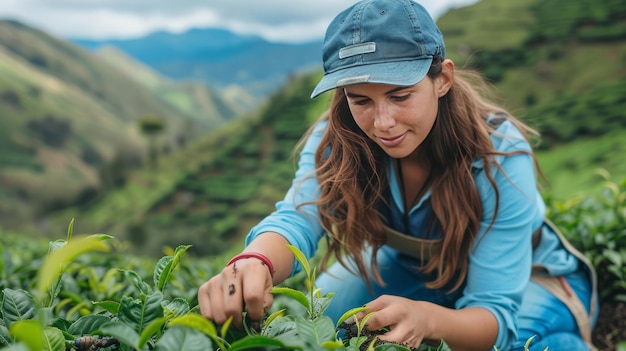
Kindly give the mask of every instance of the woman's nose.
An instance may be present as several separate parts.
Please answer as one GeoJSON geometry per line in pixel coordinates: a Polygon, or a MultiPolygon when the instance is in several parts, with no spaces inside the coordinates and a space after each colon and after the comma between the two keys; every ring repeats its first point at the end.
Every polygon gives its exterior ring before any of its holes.
{"type": "Polygon", "coordinates": [[[374,123],[374,127],[378,130],[382,131],[386,131],[396,125],[396,121],[388,107],[383,104],[383,105],[377,107],[376,112],[374,123]]]}

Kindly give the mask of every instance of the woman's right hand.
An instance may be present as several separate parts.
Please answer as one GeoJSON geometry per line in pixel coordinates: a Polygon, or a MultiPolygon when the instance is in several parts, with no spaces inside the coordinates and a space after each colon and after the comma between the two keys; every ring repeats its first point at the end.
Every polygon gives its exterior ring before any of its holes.
{"type": "Polygon", "coordinates": [[[268,267],[259,259],[251,257],[239,259],[224,268],[222,272],[201,285],[198,291],[198,301],[201,313],[206,318],[213,321],[218,325],[224,324],[229,317],[233,317],[231,325],[239,329],[243,329],[242,313],[246,310],[248,322],[253,329],[258,330],[266,310],[273,304],[273,295],[269,292],[273,285],[272,276],[268,267]]]}

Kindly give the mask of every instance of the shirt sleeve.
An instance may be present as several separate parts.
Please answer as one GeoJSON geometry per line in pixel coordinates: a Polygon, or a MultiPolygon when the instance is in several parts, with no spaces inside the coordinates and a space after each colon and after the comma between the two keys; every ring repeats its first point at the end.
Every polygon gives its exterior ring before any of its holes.
{"type": "MultiPolygon", "coordinates": [[[[543,216],[537,203],[538,193],[532,156],[525,154],[516,154],[507,156],[497,156],[496,161],[501,165],[502,171],[493,166],[491,172],[495,179],[499,193],[497,216],[490,228],[496,204],[496,194],[482,169],[475,177],[476,182],[482,200],[483,210],[479,234],[470,253],[467,280],[463,295],[456,303],[456,308],[460,309],[465,307],[478,306],[489,310],[498,321],[498,332],[495,345],[500,349],[507,349],[517,338],[516,318],[521,304],[523,293],[529,281],[531,272],[532,248],[531,238],[537,216],[543,216]]],[[[504,139],[497,149],[507,152],[520,150],[531,152],[530,146],[521,138],[504,139]]]]}
{"type": "MultiPolygon", "coordinates": [[[[245,244],[247,245],[262,233],[273,232],[280,234],[292,245],[298,248],[307,258],[311,258],[317,249],[319,240],[324,233],[318,218],[318,210],[316,204],[307,204],[297,207],[301,204],[317,200],[319,196],[318,183],[315,174],[315,161],[314,156],[326,128],[327,122],[320,122],[314,129],[306,141],[300,153],[297,170],[291,185],[283,200],[277,202],[275,211],[266,217],[255,226],[251,230],[246,237],[245,244]]],[[[291,275],[297,273],[301,267],[296,260],[291,275]]]]}

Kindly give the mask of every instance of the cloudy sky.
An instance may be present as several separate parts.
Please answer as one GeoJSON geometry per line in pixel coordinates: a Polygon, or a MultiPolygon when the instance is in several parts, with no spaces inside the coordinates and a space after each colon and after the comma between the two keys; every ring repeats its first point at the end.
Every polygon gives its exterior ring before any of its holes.
{"type": "MultiPolygon", "coordinates": [[[[226,28],[238,33],[247,34],[254,33],[273,41],[298,42],[322,38],[327,25],[338,12],[352,4],[356,0],[0,0],[0,18],[8,18],[15,19],[63,38],[79,38],[102,39],[139,37],[156,30],[165,30],[173,32],[181,32],[193,27],[217,27],[226,28]]],[[[421,2],[436,19],[451,7],[458,7],[477,2],[477,0],[421,0],[421,2]]]]}

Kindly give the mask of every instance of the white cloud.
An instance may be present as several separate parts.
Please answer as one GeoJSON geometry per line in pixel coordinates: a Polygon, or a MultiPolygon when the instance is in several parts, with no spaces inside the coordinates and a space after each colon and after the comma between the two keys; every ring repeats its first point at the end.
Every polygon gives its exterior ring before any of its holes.
{"type": "MultiPolygon", "coordinates": [[[[355,2],[355,0],[295,0],[289,1],[279,0],[123,0],[2,0],[3,4],[0,8],[0,18],[13,18],[58,36],[68,38],[92,38],[97,39],[138,37],[157,30],[181,32],[193,27],[220,27],[244,34],[257,34],[273,41],[302,41],[322,38],[327,25],[337,13],[355,2]]],[[[479,0],[425,0],[421,2],[436,19],[449,7],[471,4],[479,0]]]]}

